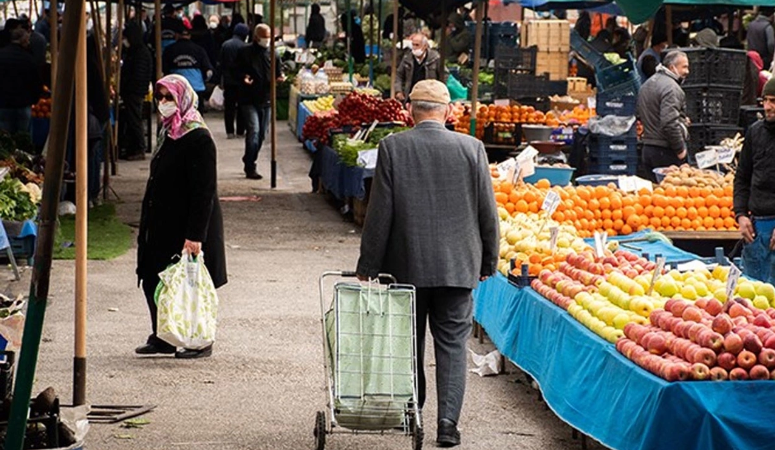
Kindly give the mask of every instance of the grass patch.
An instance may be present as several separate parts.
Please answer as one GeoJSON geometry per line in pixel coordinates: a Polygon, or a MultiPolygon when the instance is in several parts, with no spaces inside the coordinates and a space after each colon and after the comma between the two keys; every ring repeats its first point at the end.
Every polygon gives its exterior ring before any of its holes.
{"type": "MultiPolygon", "coordinates": [[[[89,260],[109,260],[122,255],[128,251],[132,244],[132,235],[131,228],[116,218],[115,204],[106,203],[88,210],[88,243],[87,254],[89,260]]],[[[59,260],[75,260],[75,248],[73,244],[68,247],[62,244],[75,243],[75,216],[61,216],[55,243],[53,258],[59,260]]]]}

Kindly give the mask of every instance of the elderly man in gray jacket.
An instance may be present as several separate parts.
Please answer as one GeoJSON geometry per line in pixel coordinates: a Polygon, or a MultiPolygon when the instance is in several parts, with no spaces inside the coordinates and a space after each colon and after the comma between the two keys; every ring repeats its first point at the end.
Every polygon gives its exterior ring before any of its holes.
{"type": "Polygon", "coordinates": [[[472,327],[472,289],[481,281],[495,273],[499,247],[498,219],[486,154],[482,143],[474,138],[447,130],[443,124],[451,112],[449,92],[444,84],[435,80],[425,80],[417,83],[410,95],[410,111],[417,125],[414,129],[385,138],[379,146],[377,167],[363,231],[357,274],[361,280],[372,278],[381,272],[391,273],[401,282],[415,285],[417,292],[416,316],[420,407],[425,399],[424,355],[426,327],[428,320],[434,340],[438,402],[438,445],[448,447],[459,445],[460,437],[457,426],[463,402],[467,365],[466,343],[472,327]]]}
{"type": "Polygon", "coordinates": [[[656,181],[653,169],[673,165],[680,165],[687,156],[687,145],[689,121],[685,112],[685,94],[680,85],[689,73],[689,62],[686,54],[679,51],[671,51],[666,56],[654,75],[647,80],[640,89],[637,104],[637,115],[643,126],[643,140],[642,161],[645,175],[656,181]]]}

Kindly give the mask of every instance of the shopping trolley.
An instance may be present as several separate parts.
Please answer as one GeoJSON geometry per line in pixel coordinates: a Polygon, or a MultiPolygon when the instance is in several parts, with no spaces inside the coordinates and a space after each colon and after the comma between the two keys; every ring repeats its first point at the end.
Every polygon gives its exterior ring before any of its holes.
{"type": "Polygon", "coordinates": [[[327,411],[317,411],[314,432],[317,450],[324,450],[326,436],[338,432],[383,434],[400,433],[412,437],[412,450],[421,450],[423,440],[422,420],[418,402],[418,365],[416,351],[415,300],[415,287],[397,283],[392,275],[380,275],[377,280],[366,283],[341,280],[334,283],[332,304],[328,305],[325,299],[326,286],[324,281],[327,277],[354,278],[355,272],[330,271],[322,274],[320,280],[321,321],[323,334],[324,368],[328,394],[327,411]],[[379,284],[379,279],[389,279],[391,284],[379,284]]]}

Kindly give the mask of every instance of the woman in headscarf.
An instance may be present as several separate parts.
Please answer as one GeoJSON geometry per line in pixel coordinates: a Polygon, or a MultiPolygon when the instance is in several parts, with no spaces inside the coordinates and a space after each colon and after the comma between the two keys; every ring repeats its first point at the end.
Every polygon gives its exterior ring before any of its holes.
{"type": "Polygon", "coordinates": [[[212,346],[199,350],[183,349],[179,350],[157,337],[157,308],[153,297],[159,281],[158,274],[173,262],[173,258],[185,251],[193,255],[204,253],[205,263],[216,289],[227,282],[222,217],[217,192],[216,150],[214,141],[197,108],[198,97],[184,76],[169,75],[157,81],[155,94],[162,123],[157,148],[152,158],[149,177],[143,202],[138,240],[138,253],[137,274],[143,288],[151,315],[152,331],[146,343],[135,350],[137,354],[175,354],[175,358],[195,358],[211,356],[212,346]]]}
{"type": "Polygon", "coordinates": [[[741,105],[758,105],[758,99],[761,95],[764,86],[768,80],[767,75],[763,72],[764,68],[764,62],[758,52],[752,50],[747,52],[746,75],[744,80],[743,91],[741,98],[741,105]]]}

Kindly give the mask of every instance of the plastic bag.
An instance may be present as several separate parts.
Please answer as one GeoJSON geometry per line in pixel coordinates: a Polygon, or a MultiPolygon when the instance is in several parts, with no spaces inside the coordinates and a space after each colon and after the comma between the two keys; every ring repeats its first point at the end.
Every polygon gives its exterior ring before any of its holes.
{"type": "Polygon", "coordinates": [[[208,102],[210,107],[211,108],[217,110],[224,110],[224,93],[222,89],[217,85],[213,90],[213,91],[208,102]]]}
{"type": "Polygon", "coordinates": [[[464,100],[468,99],[468,89],[463,86],[457,79],[456,77],[450,74],[447,79],[447,87],[450,93],[451,101],[464,100]]]}
{"type": "Polygon", "coordinates": [[[177,347],[196,350],[204,348],[212,344],[215,340],[218,297],[210,275],[205,266],[203,252],[195,258],[184,251],[181,259],[159,274],[160,282],[155,295],[158,309],[157,326],[157,334],[159,338],[177,347]]]}
{"type": "Polygon", "coordinates": [[[628,133],[637,119],[633,116],[621,116],[609,115],[601,118],[596,116],[589,119],[588,128],[593,134],[601,134],[612,137],[622,135],[628,133]]]}

